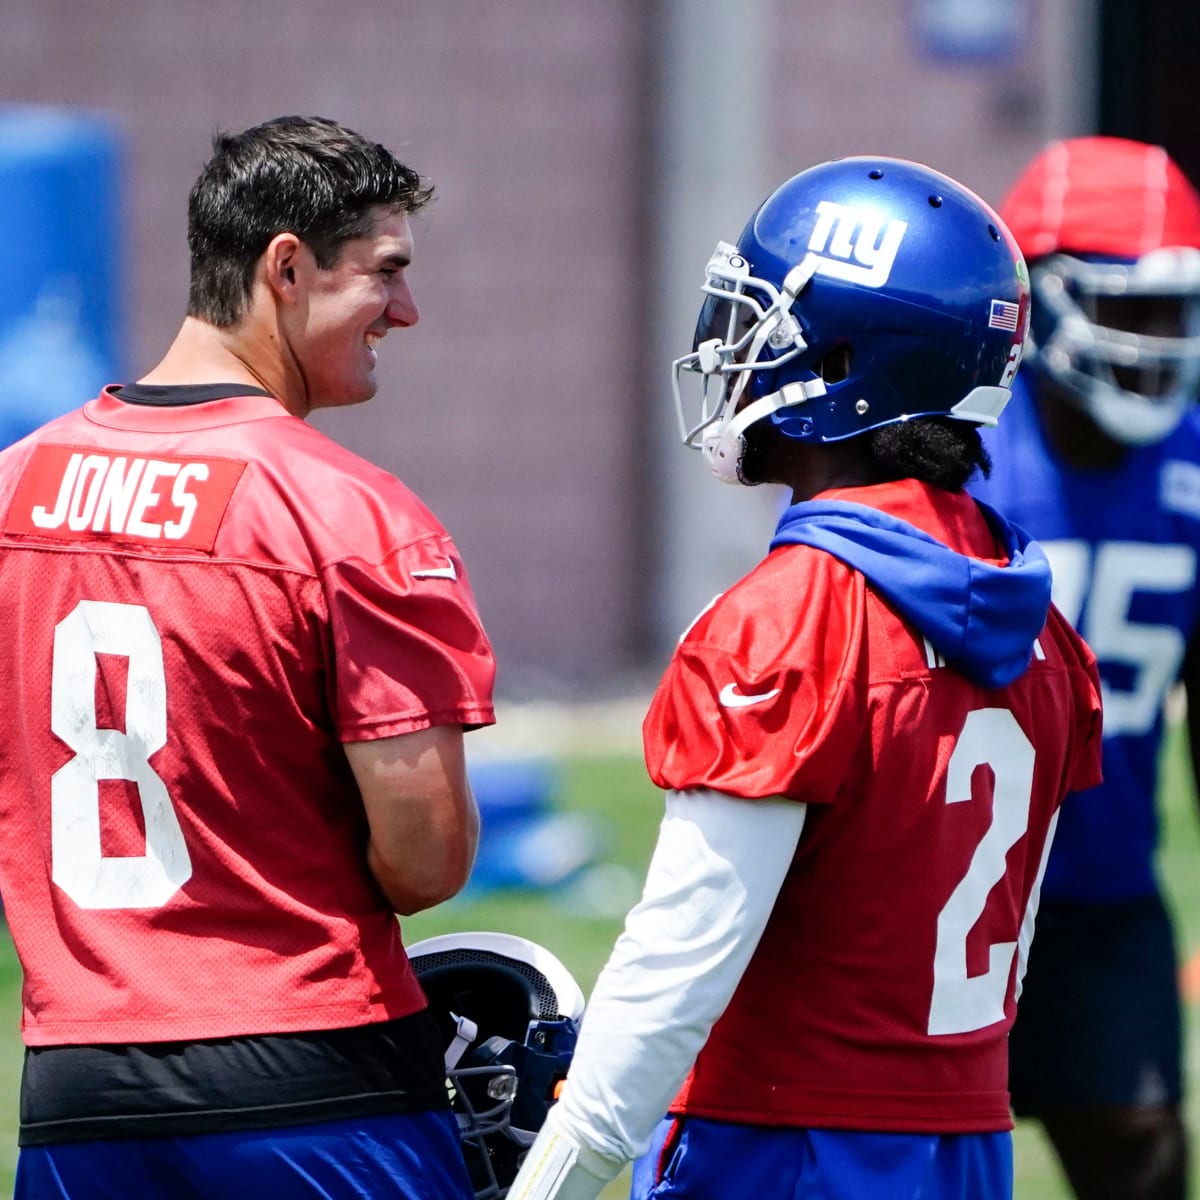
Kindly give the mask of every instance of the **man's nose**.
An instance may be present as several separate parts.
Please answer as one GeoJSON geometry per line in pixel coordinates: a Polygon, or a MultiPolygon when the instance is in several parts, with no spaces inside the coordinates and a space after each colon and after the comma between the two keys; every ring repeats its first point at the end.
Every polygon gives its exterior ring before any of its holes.
{"type": "Polygon", "coordinates": [[[411,289],[407,282],[402,282],[394,287],[386,312],[390,324],[394,326],[407,327],[417,324],[420,316],[418,307],[414,299],[411,289]]]}

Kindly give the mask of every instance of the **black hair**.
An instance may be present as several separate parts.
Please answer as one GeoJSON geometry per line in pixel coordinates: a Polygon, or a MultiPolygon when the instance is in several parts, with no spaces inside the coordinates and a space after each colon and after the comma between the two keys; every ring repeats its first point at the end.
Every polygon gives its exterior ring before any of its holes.
{"type": "MultiPolygon", "coordinates": [[[[864,482],[886,482],[912,478],[947,490],[960,492],[977,470],[986,479],[990,474],[992,463],[975,424],[937,415],[891,423],[841,441],[823,444],[828,451],[860,463],[864,482]]],[[[804,471],[794,460],[808,447],[822,444],[796,441],[781,433],[765,418],[751,425],[745,434],[745,445],[741,463],[741,477],[745,483],[794,483],[797,470],[804,471]]]]}
{"type": "Polygon", "coordinates": [[[881,426],[863,435],[874,471],[879,483],[911,478],[954,492],[961,492],[977,469],[984,479],[990,475],[991,459],[981,439],[978,427],[970,423],[947,417],[931,416],[881,426]]]}
{"type": "Polygon", "coordinates": [[[373,208],[383,205],[405,214],[420,211],[432,198],[433,186],[380,145],[329,119],[285,115],[236,134],[218,133],[213,140],[213,153],[190,192],[188,208],[188,240],[191,262],[188,314],[221,328],[234,325],[246,314],[255,265],[272,238],[283,232],[292,232],[310,248],[319,267],[332,268],[344,242],[367,234],[373,226],[373,208]]]}

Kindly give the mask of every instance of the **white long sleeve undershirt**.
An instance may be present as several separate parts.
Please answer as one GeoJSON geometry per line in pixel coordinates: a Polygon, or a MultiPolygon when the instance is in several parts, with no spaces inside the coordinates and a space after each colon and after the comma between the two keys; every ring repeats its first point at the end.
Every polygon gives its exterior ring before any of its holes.
{"type": "Polygon", "coordinates": [[[590,997],[566,1085],[509,1193],[511,1200],[591,1200],[624,1163],[646,1151],[656,1127],[733,994],[758,943],[795,853],[806,815],[805,805],[782,799],[746,801],[710,791],[670,792],[641,901],[633,908],[590,997]]]}

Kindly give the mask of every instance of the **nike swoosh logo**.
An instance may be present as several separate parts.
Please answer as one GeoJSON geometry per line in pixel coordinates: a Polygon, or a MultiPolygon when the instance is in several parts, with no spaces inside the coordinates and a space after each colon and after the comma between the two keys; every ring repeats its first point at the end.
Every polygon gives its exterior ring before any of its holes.
{"type": "Polygon", "coordinates": [[[410,574],[412,578],[443,578],[454,580],[458,578],[456,570],[452,561],[447,560],[447,565],[442,567],[412,570],[410,574]]]}
{"type": "Polygon", "coordinates": [[[738,692],[736,683],[729,683],[722,688],[718,698],[722,706],[734,708],[748,706],[771,699],[780,693],[780,689],[776,688],[764,693],[746,695],[738,692]]]}

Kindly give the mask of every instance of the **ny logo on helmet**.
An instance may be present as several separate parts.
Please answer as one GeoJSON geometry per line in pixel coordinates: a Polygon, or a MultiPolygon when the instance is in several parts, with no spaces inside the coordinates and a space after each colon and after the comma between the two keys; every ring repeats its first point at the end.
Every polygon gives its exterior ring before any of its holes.
{"type": "Polygon", "coordinates": [[[887,282],[908,223],[894,218],[885,223],[881,215],[828,201],[821,201],[816,204],[817,221],[809,241],[806,265],[814,272],[872,288],[881,287],[887,282]]]}

